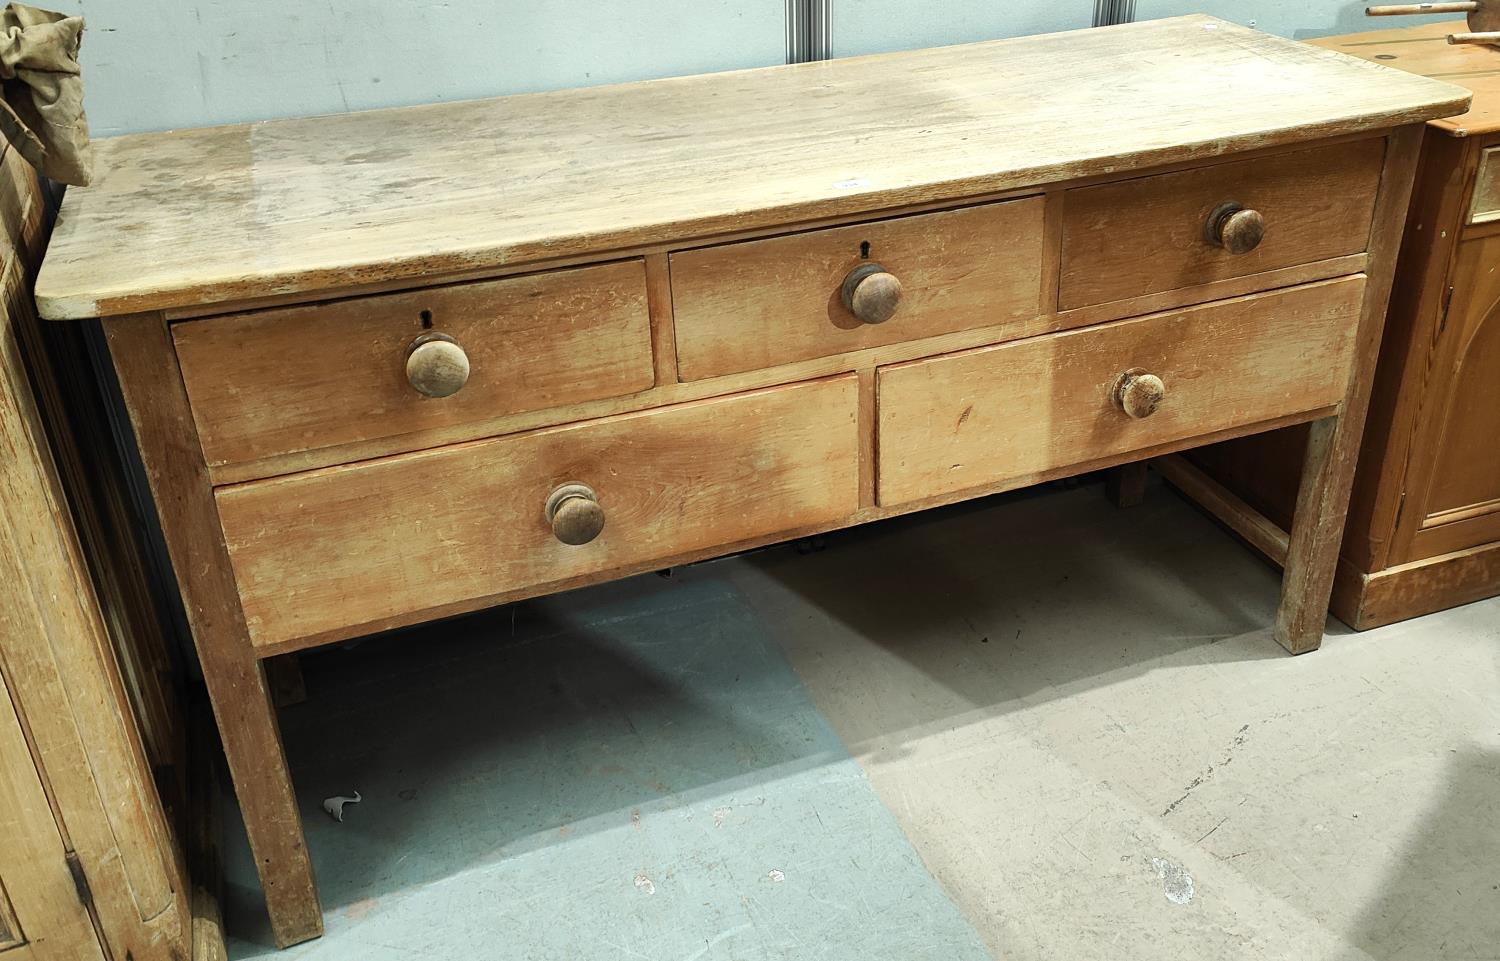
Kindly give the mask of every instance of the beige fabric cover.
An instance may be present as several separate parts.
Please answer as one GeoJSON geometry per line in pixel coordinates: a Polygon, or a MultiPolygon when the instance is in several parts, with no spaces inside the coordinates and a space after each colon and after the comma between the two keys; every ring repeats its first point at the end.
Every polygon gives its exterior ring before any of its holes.
{"type": "Polygon", "coordinates": [[[22,156],[49,178],[73,185],[88,185],[92,171],[92,153],[83,102],[83,87],[77,58],[84,19],[10,2],[0,13],[0,130],[22,156]]]}

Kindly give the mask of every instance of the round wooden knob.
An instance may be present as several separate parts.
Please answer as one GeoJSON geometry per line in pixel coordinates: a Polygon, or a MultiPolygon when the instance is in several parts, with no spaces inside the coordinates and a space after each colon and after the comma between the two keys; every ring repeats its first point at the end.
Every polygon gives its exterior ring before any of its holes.
{"type": "Polygon", "coordinates": [[[1266,231],[1265,219],[1259,212],[1234,202],[1228,202],[1215,209],[1208,219],[1206,234],[1210,242],[1225,249],[1232,254],[1243,254],[1252,251],[1261,243],[1266,231]]]}
{"type": "Polygon", "coordinates": [[[405,369],[407,380],[414,389],[426,396],[436,398],[448,397],[459,391],[466,384],[470,371],[469,360],[464,350],[451,336],[429,332],[419,337],[408,348],[405,369]]]}
{"type": "Polygon", "coordinates": [[[605,514],[593,490],[583,484],[565,484],[552,492],[546,503],[545,514],[555,536],[562,543],[575,546],[585,544],[595,539],[601,532],[605,524],[605,514]]]}
{"type": "Polygon", "coordinates": [[[872,262],[860,265],[850,272],[844,280],[841,290],[842,299],[845,306],[857,319],[868,324],[880,324],[890,319],[898,309],[902,293],[901,282],[878,264],[872,262]]]}
{"type": "Polygon", "coordinates": [[[1157,410],[1165,396],[1165,385],[1160,377],[1140,370],[1131,370],[1121,375],[1115,386],[1114,397],[1116,405],[1132,418],[1138,419],[1148,417],[1157,410]]]}

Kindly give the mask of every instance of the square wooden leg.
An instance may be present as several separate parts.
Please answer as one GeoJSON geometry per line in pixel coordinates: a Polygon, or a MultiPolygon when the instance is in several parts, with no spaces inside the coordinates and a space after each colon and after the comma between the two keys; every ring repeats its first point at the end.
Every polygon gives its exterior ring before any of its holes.
{"type": "Polygon", "coordinates": [[[1389,138],[1371,233],[1367,281],[1345,399],[1338,415],[1312,423],[1288,546],[1275,638],[1293,654],[1315,650],[1321,643],[1370,396],[1390,292],[1422,137],[1419,124],[1396,129],[1389,138]]]}
{"type": "Polygon", "coordinates": [[[299,653],[294,652],[262,660],[262,666],[265,672],[273,703],[278,709],[303,703],[308,699],[299,653]]]}
{"type": "Polygon", "coordinates": [[[275,942],[282,948],[322,934],[321,907],[265,675],[251,643],[223,539],[214,497],[167,325],[158,315],[135,315],[106,319],[105,332],[174,568],[264,892],[275,942]]]}
{"type": "Polygon", "coordinates": [[[1339,555],[1358,440],[1339,417],[1335,415],[1312,423],[1292,528],[1290,533],[1274,636],[1290,653],[1297,654],[1317,649],[1321,645],[1339,555]]]}
{"type": "Polygon", "coordinates": [[[1138,461],[1124,464],[1106,471],[1106,496],[1116,507],[1125,508],[1138,506],[1143,501],[1147,482],[1148,462],[1138,461]]]}

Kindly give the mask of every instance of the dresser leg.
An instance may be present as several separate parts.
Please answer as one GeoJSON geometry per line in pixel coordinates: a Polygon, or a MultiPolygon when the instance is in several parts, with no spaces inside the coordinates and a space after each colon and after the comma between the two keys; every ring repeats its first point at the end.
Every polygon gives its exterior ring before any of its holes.
{"type": "Polygon", "coordinates": [[[1106,496],[1116,507],[1123,508],[1135,507],[1143,503],[1147,480],[1148,466],[1145,460],[1120,465],[1106,471],[1106,496]]]}
{"type": "Polygon", "coordinates": [[[210,697],[265,897],[274,938],[280,948],[314,938],[322,934],[322,912],[265,675],[253,649],[223,539],[213,492],[167,325],[160,316],[143,314],[105,319],[104,331],[148,479],[210,697]]]}
{"type": "Polygon", "coordinates": [[[1342,418],[1333,416],[1312,423],[1289,541],[1274,635],[1277,641],[1294,655],[1318,649],[1322,641],[1338,558],[1348,501],[1354,454],[1353,450],[1340,451],[1340,447],[1354,447],[1358,444],[1341,437],[1342,418]]]}
{"type": "Polygon", "coordinates": [[[1312,422],[1289,542],[1274,637],[1294,655],[1317,649],[1321,644],[1364,427],[1394,273],[1423,134],[1422,125],[1407,125],[1390,132],[1368,247],[1367,279],[1345,397],[1338,415],[1312,422]]]}

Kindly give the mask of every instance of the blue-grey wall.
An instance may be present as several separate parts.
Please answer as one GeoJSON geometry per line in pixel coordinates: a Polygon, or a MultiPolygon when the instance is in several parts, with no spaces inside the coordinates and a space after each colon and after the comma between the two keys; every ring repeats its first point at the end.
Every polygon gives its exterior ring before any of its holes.
{"type": "Polygon", "coordinates": [[[250,0],[32,0],[39,5],[83,14],[87,22],[81,57],[85,71],[86,107],[95,136],[477,97],[781,63],[785,58],[785,8],[782,0],[250,0]]]}
{"type": "MultiPolygon", "coordinates": [[[[466,98],[781,63],[785,56],[786,0],[426,0],[410,3],[387,0],[49,0],[36,2],[85,15],[88,25],[83,50],[88,111],[95,136],[466,98]]],[[[838,56],[1021,35],[1089,26],[1093,0],[832,0],[832,53],[838,56]]],[[[1393,25],[1394,21],[1368,22],[1354,0],[1138,0],[1137,20],[1202,11],[1297,38],[1393,25]]]]}

